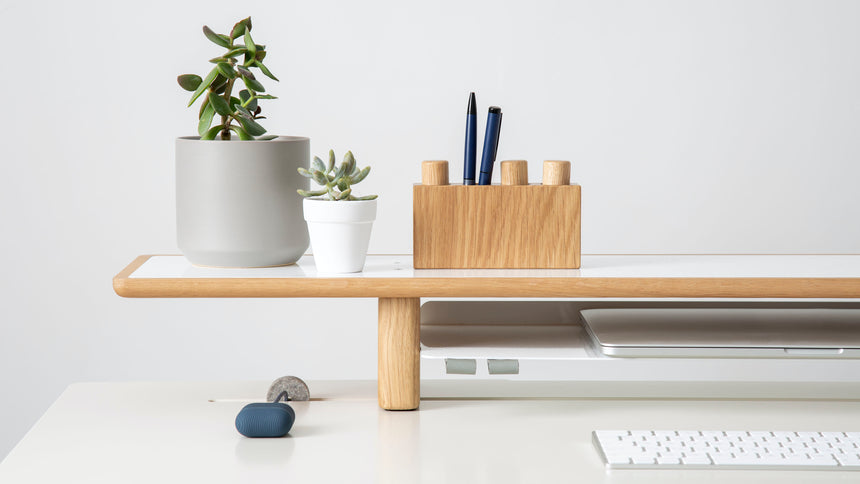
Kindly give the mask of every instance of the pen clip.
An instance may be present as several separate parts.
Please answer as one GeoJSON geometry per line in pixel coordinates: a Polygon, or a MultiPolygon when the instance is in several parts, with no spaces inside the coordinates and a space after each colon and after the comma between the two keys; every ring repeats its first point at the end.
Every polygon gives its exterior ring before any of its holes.
{"type": "Polygon", "coordinates": [[[496,141],[493,153],[493,161],[497,160],[498,146],[500,138],[501,125],[503,116],[503,115],[502,111],[501,113],[500,111],[499,116],[498,124],[496,132],[496,141]]]}

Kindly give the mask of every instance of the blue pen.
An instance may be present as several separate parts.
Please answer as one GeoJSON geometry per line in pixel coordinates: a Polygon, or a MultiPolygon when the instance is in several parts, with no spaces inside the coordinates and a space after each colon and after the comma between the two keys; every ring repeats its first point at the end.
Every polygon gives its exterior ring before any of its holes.
{"type": "Polygon", "coordinates": [[[496,106],[491,106],[488,112],[488,116],[484,140],[479,180],[479,185],[491,185],[493,166],[497,154],[502,116],[501,108],[496,106]]]}
{"type": "Polygon", "coordinates": [[[476,158],[476,139],[477,119],[476,102],[475,93],[471,91],[467,110],[466,125],[464,163],[464,185],[475,185],[476,158]]]}

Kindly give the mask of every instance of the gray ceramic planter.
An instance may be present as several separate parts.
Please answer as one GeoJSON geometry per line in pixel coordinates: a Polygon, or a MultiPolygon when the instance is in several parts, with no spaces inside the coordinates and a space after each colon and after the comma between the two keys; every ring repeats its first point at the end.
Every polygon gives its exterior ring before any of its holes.
{"type": "Polygon", "coordinates": [[[200,141],[198,137],[183,137],[176,140],[176,207],[178,247],[190,262],[197,265],[221,267],[261,267],[291,264],[303,255],[309,244],[307,226],[302,214],[302,199],[295,190],[309,188],[309,180],[297,173],[297,167],[309,167],[310,139],[303,137],[281,137],[268,141],[200,141]]]}

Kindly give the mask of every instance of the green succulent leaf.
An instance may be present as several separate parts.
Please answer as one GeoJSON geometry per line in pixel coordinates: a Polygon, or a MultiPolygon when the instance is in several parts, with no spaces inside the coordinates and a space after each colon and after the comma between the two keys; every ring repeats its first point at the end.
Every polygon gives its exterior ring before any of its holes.
{"type": "Polygon", "coordinates": [[[349,188],[349,184],[347,178],[340,178],[337,184],[339,190],[343,191],[348,189],[349,188]]]}
{"type": "Polygon", "coordinates": [[[328,181],[323,173],[319,171],[314,171],[313,174],[313,179],[317,184],[325,186],[328,184],[328,181]]]}
{"type": "Polygon", "coordinates": [[[351,192],[351,188],[346,188],[348,189],[344,190],[338,195],[337,200],[341,200],[346,199],[350,196],[351,192]]]}
{"type": "Polygon", "coordinates": [[[242,126],[250,135],[255,136],[260,136],[266,133],[266,130],[260,125],[252,119],[247,119],[241,116],[238,120],[242,126]]]}
{"type": "Polygon", "coordinates": [[[216,78],[210,87],[211,91],[217,94],[221,94],[226,91],[227,85],[227,79],[219,72],[216,78]]]}
{"type": "Polygon", "coordinates": [[[343,170],[343,176],[347,176],[351,174],[356,164],[354,156],[350,150],[344,155],[344,160],[342,164],[343,170]]]}
{"type": "Polygon", "coordinates": [[[209,101],[213,107],[216,113],[222,116],[228,116],[232,114],[232,111],[227,100],[220,96],[210,96],[209,101]]]}
{"type": "Polygon", "coordinates": [[[260,62],[262,62],[265,58],[267,54],[267,52],[262,48],[266,47],[261,45],[256,45],[256,49],[257,49],[256,53],[254,57],[255,63],[260,62]]]}
{"type": "Polygon", "coordinates": [[[327,173],[331,172],[334,168],[335,160],[335,155],[334,150],[330,149],[329,153],[327,169],[326,168],[326,173],[327,173]]]}
{"type": "Polygon", "coordinates": [[[344,173],[344,171],[345,163],[341,163],[338,167],[334,175],[334,179],[337,179],[342,177],[344,173]]]}
{"type": "Polygon", "coordinates": [[[357,184],[366,178],[370,171],[370,166],[367,166],[361,170],[358,174],[351,177],[351,184],[357,184]]]}
{"type": "Polygon", "coordinates": [[[326,173],[326,171],[325,166],[320,158],[316,156],[314,156],[312,164],[312,167],[316,170],[322,173],[326,173]]]}
{"type": "Polygon", "coordinates": [[[240,104],[235,107],[236,108],[236,112],[238,112],[240,117],[246,119],[253,119],[253,116],[248,109],[244,107],[240,104]]]}
{"type": "Polygon", "coordinates": [[[244,31],[244,40],[245,46],[247,53],[251,58],[255,57],[257,50],[256,45],[253,41],[249,30],[244,31]]]}
{"type": "Polygon", "coordinates": [[[230,37],[231,39],[235,39],[243,35],[245,30],[245,29],[244,25],[240,22],[236,24],[235,24],[232,30],[231,29],[230,37]]]}
{"type": "Polygon", "coordinates": [[[258,137],[257,140],[264,141],[272,140],[278,137],[278,135],[264,135],[266,136],[258,137]]]}
{"type": "Polygon", "coordinates": [[[307,178],[313,178],[313,173],[307,169],[303,167],[298,167],[297,170],[299,174],[307,178]]]}
{"type": "Polygon", "coordinates": [[[241,105],[242,101],[234,96],[232,96],[231,95],[229,105],[230,103],[231,110],[235,111],[235,106],[237,105],[241,105]]]}
{"type": "Polygon", "coordinates": [[[208,131],[211,125],[215,112],[215,111],[211,104],[207,102],[202,112],[199,120],[198,129],[198,134],[202,137],[204,137],[208,131]]]}
{"type": "Polygon", "coordinates": [[[224,57],[218,56],[220,57],[216,57],[209,60],[210,63],[212,63],[216,64],[222,62],[228,62],[228,59],[224,57]]]}
{"type": "Polygon", "coordinates": [[[203,32],[206,37],[211,41],[216,44],[222,47],[230,47],[230,39],[225,36],[217,34],[213,31],[207,26],[203,26],[203,32]]]}
{"type": "Polygon", "coordinates": [[[327,193],[329,197],[329,199],[334,200],[338,199],[337,198],[337,194],[334,190],[334,188],[329,186],[328,188],[327,186],[327,193]]]}
{"type": "MultiPolygon", "coordinates": [[[[219,71],[215,79],[212,84],[212,88],[218,88],[227,84],[228,79],[222,75],[219,71]]],[[[217,66],[216,65],[215,70],[217,70],[217,66]]]]}
{"type": "Polygon", "coordinates": [[[200,76],[193,74],[184,74],[177,77],[177,80],[180,86],[185,90],[190,92],[194,92],[199,86],[202,82],[202,78],[200,76]]]}
{"type": "Polygon", "coordinates": [[[237,70],[241,76],[245,79],[252,79],[252,80],[256,79],[253,73],[242,66],[237,66],[237,70]]]}
{"type": "Polygon", "coordinates": [[[313,191],[305,191],[307,190],[298,189],[297,192],[300,195],[304,197],[312,197],[325,195],[328,191],[325,189],[313,191]]]}
{"type": "Polygon", "coordinates": [[[256,100],[257,99],[278,99],[278,97],[272,95],[266,94],[258,94],[254,96],[256,100]]]}
{"type": "Polygon", "coordinates": [[[263,59],[257,59],[254,63],[254,65],[260,69],[262,73],[271,79],[279,82],[279,79],[273,75],[269,69],[260,61],[263,59]]]}
{"type": "Polygon", "coordinates": [[[372,200],[377,198],[379,196],[377,195],[366,195],[368,196],[356,197],[350,197],[354,200],[372,200]]]}
{"type": "Polygon", "coordinates": [[[213,82],[218,74],[218,70],[216,66],[209,73],[202,81],[194,92],[187,106],[191,106],[194,102],[213,82]]]}
{"type": "Polygon", "coordinates": [[[224,127],[223,125],[217,125],[217,126],[210,128],[206,133],[201,136],[201,140],[214,140],[217,135],[224,127]]]}
{"type": "Polygon", "coordinates": [[[254,79],[249,79],[243,76],[243,81],[248,89],[255,92],[264,92],[265,90],[264,86],[258,81],[254,79]]]}
{"type": "Polygon", "coordinates": [[[239,126],[232,125],[231,124],[230,129],[236,132],[241,140],[244,140],[249,141],[255,139],[248,132],[241,127],[239,126]]]}
{"type": "Polygon", "coordinates": [[[247,103],[245,106],[248,111],[255,111],[257,108],[257,102],[258,96],[252,97],[250,92],[247,90],[243,90],[239,93],[243,104],[247,103]]]}
{"type": "Polygon", "coordinates": [[[236,71],[229,63],[225,62],[219,62],[216,66],[220,74],[225,77],[229,79],[235,79],[237,75],[236,71]]]}
{"type": "Polygon", "coordinates": [[[236,23],[231,31],[230,36],[231,39],[235,39],[243,35],[246,31],[251,29],[251,18],[249,17],[236,23]]]}
{"type": "Polygon", "coordinates": [[[200,106],[198,114],[198,118],[202,117],[205,109],[208,104],[209,106],[209,102],[208,100],[209,94],[208,94],[204,97],[203,101],[200,106]]]}
{"type": "Polygon", "coordinates": [[[244,46],[241,46],[234,48],[222,56],[228,58],[233,58],[238,56],[239,55],[246,53],[247,51],[244,46]]]}

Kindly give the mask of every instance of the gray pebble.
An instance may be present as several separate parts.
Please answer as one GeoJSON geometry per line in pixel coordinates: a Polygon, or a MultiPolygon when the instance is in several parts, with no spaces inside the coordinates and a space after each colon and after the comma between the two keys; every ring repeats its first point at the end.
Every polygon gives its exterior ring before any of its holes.
{"type": "Polygon", "coordinates": [[[300,378],[293,376],[284,376],[274,381],[269,388],[267,395],[267,402],[273,402],[282,392],[287,391],[289,401],[308,401],[310,398],[308,386],[300,378]]]}

